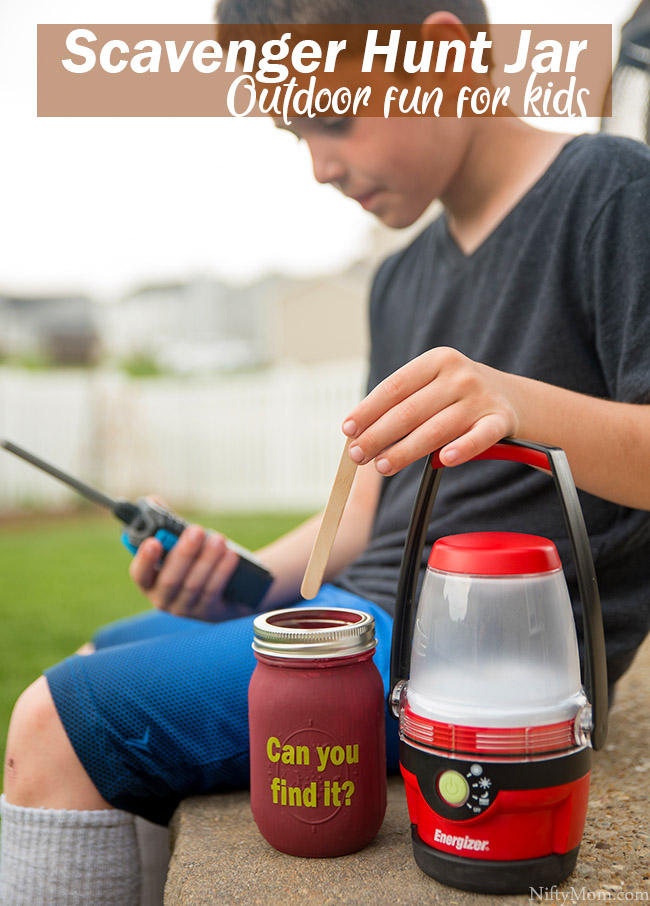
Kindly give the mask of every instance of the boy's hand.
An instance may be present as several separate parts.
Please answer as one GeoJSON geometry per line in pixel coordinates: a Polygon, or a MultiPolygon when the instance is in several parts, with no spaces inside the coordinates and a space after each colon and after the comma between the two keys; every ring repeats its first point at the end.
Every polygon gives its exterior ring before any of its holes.
{"type": "Polygon", "coordinates": [[[516,436],[520,422],[515,400],[516,378],[470,360],[455,349],[439,347],[426,352],[399,369],[381,383],[351,411],[343,426],[344,434],[354,438],[349,454],[356,463],[366,463],[374,459],[376,468],[382,475],[391,475],[431,452],[439,449],[441,462],[446,466],[462,464],[506,436],[516,436]]]}
{"type": "Polygon", "coordinates": [[[250,613],[250,608],[224,601],[223,591],[238,562],[238,555],[227,548],[224,536],[206,531],[199,525],[190,525],[180,536],[161,564],[160,560],[163,550],[161,543],[153,537],[145,540],[140,546],[130,565],[130,576],[155,607],[177,615],[213,622],[218,622],[250,613]]]}

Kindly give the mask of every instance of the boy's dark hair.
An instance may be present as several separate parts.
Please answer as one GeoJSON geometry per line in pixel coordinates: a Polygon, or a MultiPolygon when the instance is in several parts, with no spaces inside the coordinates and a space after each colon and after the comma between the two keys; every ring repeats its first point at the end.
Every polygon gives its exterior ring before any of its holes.
{"type": "Polygon", "coordinates": [[[223,24],[369,24],[420,24],[431,13],[443,10],[453,13],[465,24],[487,24],[488,18],[483,0],[391,0],[218,0],[216,10],[217,22],[223,24]]]}

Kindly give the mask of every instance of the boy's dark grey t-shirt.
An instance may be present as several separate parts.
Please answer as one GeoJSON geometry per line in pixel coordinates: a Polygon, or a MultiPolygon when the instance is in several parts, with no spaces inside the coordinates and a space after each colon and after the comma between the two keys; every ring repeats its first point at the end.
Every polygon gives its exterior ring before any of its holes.
{"type": "MultiPolygon", "coordinates": [[[[623,139],[584,135],[570,141],[541,178],[473,254],[466,256],[451,237],[443,214],[406,249],[388,259],[378,271],[371,297],[371,353],[370,388],[422,352],[437,346],[450,346],[486,365],[596,397],[634,403],[650,403],[650,148],[623,139]]],[[[468,531],[521,531],[550,537],[557,544],[574,602],[577,598],[573,565],[559,502],[551,478],[525,466],[481,461],[445,471],[432,516],[424,562],[437,536],[468,531]]],[[[650,513],[622,507],[581,492],[580,496],[593,551],[605,619],[611,682],[621,673],[650,626],[650,513]]],[[[385,480],[369,548],[337,579],[337,584],[392,611],[406,530],[423,468],[422,461],[385,480]]],[[[625,450],[621,450],[618,468],[626,469],[625,450]]]]}

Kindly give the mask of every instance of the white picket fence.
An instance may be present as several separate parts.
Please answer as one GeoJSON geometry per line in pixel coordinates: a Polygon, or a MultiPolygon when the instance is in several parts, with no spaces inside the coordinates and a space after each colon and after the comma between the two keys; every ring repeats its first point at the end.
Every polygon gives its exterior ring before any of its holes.
{"type": "MultiPolygon", "coordinates": [[[[136,380],[114,372],[31,372],[0,367],[0,438],[6,438],[109,493],[132,498],[154,492],[179,509],[191,507],[228,511],[312,510],[325,503],[344,443],[340,425],[347,412],[364,393],[364,366],[356,361],[306,367],[288,367],[248,375],[192,379],[161,378],[136,380]]],[[[57,507],[73,502],[74,496],[56,481],[0,449],[0,511],[7,512],[27,507],[57,507]]]]}

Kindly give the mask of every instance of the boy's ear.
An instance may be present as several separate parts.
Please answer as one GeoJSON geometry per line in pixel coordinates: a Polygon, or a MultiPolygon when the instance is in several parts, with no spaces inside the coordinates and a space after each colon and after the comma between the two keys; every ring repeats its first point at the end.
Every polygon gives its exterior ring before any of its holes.
{"type": "MultiPolygon", "coordinates": [[[[470,35],[464,23],[455,15],[449,11],[441,10],[427,16],[421,25],[422,37],[426,39],[432,39],[438,42],[442,40],[459,40],[468,46],[471,40],[470,35]]],[[[437,74],[437,79],[442,83],[448,84],[448,89],[455,81],[459,86],[467,76],[463,73],[456,73],[448,66],[443,73],[437,74]]]]}
{"type": "Polygon", "coordinates": [[[443,35],[445,39],[451,40],[459,39],[469,44],[470,37],[465,26],[457,16],[450,12],[441,10],[430,14],[423,22],[421,27],[424,38],[430,35],[436,40],[440,40],[443,35]],[[427,31],[432,25],[437,29],[432,33],[427,31]]]}
{"type": "Polygon", "coordinates": [[[422,24],[425,25],[462,25],[461,20],[452,13],[448,11],[437,11],[426,17],[422,24]]]}

